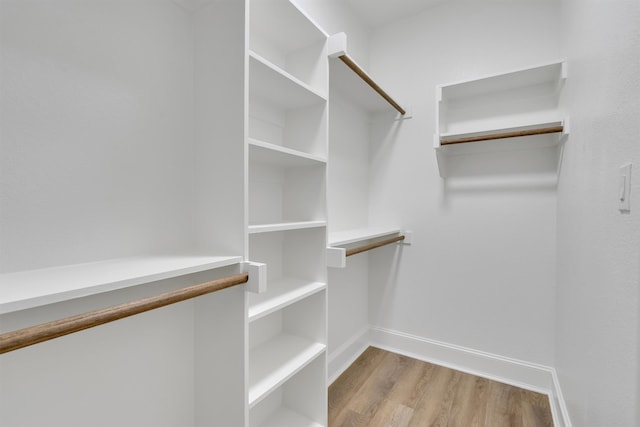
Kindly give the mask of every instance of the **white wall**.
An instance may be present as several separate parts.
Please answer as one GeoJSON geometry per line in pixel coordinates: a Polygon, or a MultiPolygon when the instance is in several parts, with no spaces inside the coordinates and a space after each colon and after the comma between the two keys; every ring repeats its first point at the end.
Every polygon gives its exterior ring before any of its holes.
{"type": "Polygon", "coordinates": [[[157,2],[2,1],[1,15],[2,61],[0,200],[0,270],[10,271],[183,249],[193,243],[193,194],[185,189],[192,188],[194,157],[192,140],[194,135],[193,32],[190,15],[170,0],[157,2]]]}
{"type": "Polygon", "coordinates": [[[441,4],[408,19],[375,30],[371,44],[371,72],[403,103],[413,107],[414,118],[401,123],[395,130],[378,132],[371,158],[370,216],[372,224],[392,220],[415,232],[413,245],[404,249],[396,262],[390,248],[370,254],[370,317],[373,325],[417,336],[525,361],[548,365],[553,363],[555,278],[556,189],[553,183],[553,149],[532,151],[523,159],[522,153],[500,153],[459,158],[456,177],[440,179],[432,145],[435,123],[435,86],[553,61],[561,57],[559,2],[509,1],[455,2],[441,4]]]}
{"type": "Polygon", "coordinates": [[[639,366],[640,360],[639,324],[640,271],[640,99],[640,3],[634,0],[582,1],[564,0],[563,5],[563,30],[570,75],[567,85],[566,107],[571,115],[571,136],[565,151],[558,192],[558,268],[556,368],[574,426],[640,426],[639,366]],[[631,214],[621,214],[617,209],[618,187],[618,167],[628,162],[634,163],[631,214]]]}

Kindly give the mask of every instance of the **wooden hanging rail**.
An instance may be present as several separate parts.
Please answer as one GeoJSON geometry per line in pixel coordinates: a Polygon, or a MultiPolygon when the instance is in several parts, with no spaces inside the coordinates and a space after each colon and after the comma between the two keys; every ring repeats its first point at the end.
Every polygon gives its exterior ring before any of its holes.
{"type": "Polygon", "coordinates": [[[346,257],[353,255],[370,250],[383,246],[397,242],[405,239],[405,235],[400,235],[387,239],[358,247],[346,250],[346,257]]]}
{"type": "Polygon", "coordinates": [[[73,333],[155,309],[238,285],[248,282],[248,273],[241,273],[153,296],[61,319],[6,333],[0,335],[0,354],[5,353],[73,333]]]}
{"type": "Polygon", "coordinates": [[[345,54],[338,57],[353,71],[390,104],[402,115],[406,115],[406,111],[389,95],[377,84],[373,80],[365,71],[361,68],[350,58],[345,54]]]}
{"type": "Polygon", "coordinates": [[[518,137],[525,136],[546,134],[563,132],[563,125],[555,126],[533,129],[490,134],[467,137],[445,140],[441,138],[440,144],[445,145],[465,143],[482,141],[518,137]]]}

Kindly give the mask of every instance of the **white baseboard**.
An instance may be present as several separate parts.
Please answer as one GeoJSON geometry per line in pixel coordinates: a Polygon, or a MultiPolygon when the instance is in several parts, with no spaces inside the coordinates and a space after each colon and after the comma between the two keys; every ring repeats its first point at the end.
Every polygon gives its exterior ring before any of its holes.
{"type": "Polygon", "coordinates": [[[371,327],[356,334],[347,342],[329,354],[329,385],[370,345],[432,363],[548,395],[555,427],[572,427],[556,374],[553,368],[446,343],[407,334],[397,331],[376,327],[371,327]]]}
{"type": "Polygon", "coordinates": [[[330,349],[330,353],[328,355],[328,385],[332,384],[367,348],[370,344],[369,334],[370,328],[367,326],[356,333],[342,345],[334,350],[330,349]]]}

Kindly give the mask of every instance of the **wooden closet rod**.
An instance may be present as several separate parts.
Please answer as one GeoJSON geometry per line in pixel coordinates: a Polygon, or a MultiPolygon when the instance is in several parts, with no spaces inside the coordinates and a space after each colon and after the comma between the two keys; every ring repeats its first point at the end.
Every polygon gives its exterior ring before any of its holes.
{"type": "Polygon", "coordinates": [[[404,234],[399,236],[393,237],[388,239],[373,243],[354,248],[350,249],[346,251],[346,257],[353,255],[370,250],[386,245],[401,241],[405,239],[404,234]]]}
{"type": "Polygon", "coordinates": [[[401,115],[405,115],[406,111],[389,96],[380,86],[375,83],[367,73],[363,70],[352,60],[346,55],[342,55],[338,57],[353,71],[369,85],[373,89],[398,111],[401,115]]]}
{"type": "Polygon", "coordinates": [[[248,273],[241,273],[153,296],[61,319],[6,333],[0,335],[0,354],[5,353],[100,325],[179,302],[248,282],[248,273]]]}
{"type": "Polygon", "coordinates": [[[556,126],[534,129],[518,131],[507,132],[460,138],[448,140],[441,140],[441,145],[446,145],[482,141],[491,140],[524,136],[546,134],[563,132],[563,127],[562,125],[556,126]]]}

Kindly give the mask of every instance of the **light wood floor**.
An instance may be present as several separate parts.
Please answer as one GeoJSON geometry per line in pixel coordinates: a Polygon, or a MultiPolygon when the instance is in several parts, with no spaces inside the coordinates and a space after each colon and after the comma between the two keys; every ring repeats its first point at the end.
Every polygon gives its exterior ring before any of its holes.
{"type": "Polygon", "coordinates": [[[417,360],[373,347],[369,347],[329,388],[329,427],[356,426],[392,426],[396,427],[413,426],[469,427],[474,426],[499,427],[515,427],[554,426],[547,396],[483,378],[417,360]]]}

